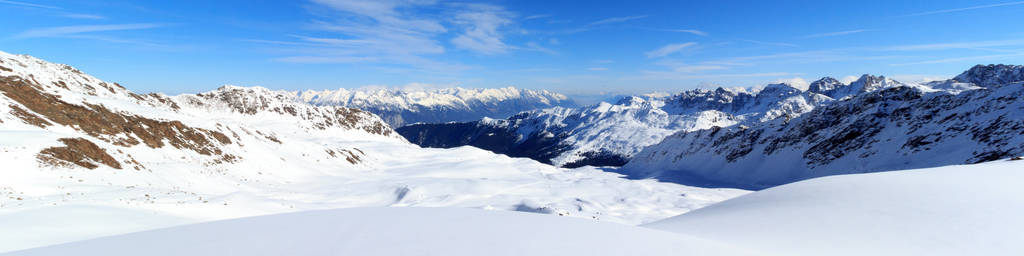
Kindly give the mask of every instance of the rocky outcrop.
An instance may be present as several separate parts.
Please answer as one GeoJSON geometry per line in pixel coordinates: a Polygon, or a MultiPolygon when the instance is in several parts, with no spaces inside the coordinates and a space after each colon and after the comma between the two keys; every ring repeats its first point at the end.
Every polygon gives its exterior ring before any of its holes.
{"type": "MultiPolygon", "coordinates": [[[[164,147],[165,143],[179,149],[188,149],[204,155],[219,155],[223,152],[216,145],[231,144],[230,138],[220,132],[186,126],[179,121],[165,121],[152,119],[130,114],[115,112],[101,105],[95,104],[76,105],[61,100],[55,95],[45,93],[40,86],[18,77],[1,77],[0,82],[0,90],[5,96],[54,123],[74,128],[91,136],[117,145],[126,147],[143,144],[152,148],[164,147]]],[[[19,115],[31,117],[22,118],[30,123],[45,126],[45,122],[26,112],[19,115]]]]}
{"type": "Polygon", "coordinates": [[[966,83],[970,83],[984,87],[996,85],[1000,85],[1020,81],[1024,81],[1024,66],[1020,65],[991,64],[989,65],[977,65],[952,79],[957,82],[966,83]]]}
{"type": "Polygon", "coordinates": [[[100,166],[96,164],[102,164],[115,169],[122,169],[121,164],[110,155],[106,151],[90,141],[83,138],[62,138],[59,141],[66,145],[62,147],[52,147],[44,149],[37,155],[40,161],[51,166],[63,166],[71,164],[91,169],[95,169],[100,166]]]}

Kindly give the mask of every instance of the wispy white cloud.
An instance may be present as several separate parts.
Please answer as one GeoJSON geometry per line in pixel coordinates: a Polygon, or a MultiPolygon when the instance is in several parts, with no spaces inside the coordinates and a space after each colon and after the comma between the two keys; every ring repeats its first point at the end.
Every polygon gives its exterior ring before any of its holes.
{"type": "Polygon", "coordinates": [[[590,67],[592,68],[588,68],[588,70],[593,71],[607,71],[608,69],[609,68],[601,67],[590,67]]]}
{"type": "Polygon", "coordinates": [[[853,30],[841,31],[822,33],[818,34],[814,34],[803,36],[805,38],[812,38],[829,37],[847,35],[870,31],[872,30],[862,29],[856,29],[858,30],[853,30]]]}
{"type": "Polygon", "coordinates": [[[876,50],[901,51],[919,51],[938,50],[961,49],[972,49],[989,47],[1012,46],[1024,45],[1024,39],[1013,39],[1009,40],[1000,40],[980,41],[964,42],[942,43],[918,44],[881,47],[876,48],[876,50]]]}
{"type": "Polygon", "coordinates": [[[906,58],[909,56],[897,55],[871,55],[860,52],[849,52],[837,49],[835,50],[819,50],[811,51],[789,52],[775,54],[732,57],[719,59],[704,62],[710,64],[732,66],[749,66],[762,63],[806,63],[829,62],[857,61],[870,60],[878,60],[906,58]]]}
{"type": "Polygon", "coordinates": [[[428,1],[386,1],[364,0],[310,0],[315,4],[326,8],[327,12],[321,14],[324,19],[312,21],[308,28],[321,32],[316,36],[287,35],[299,41],[256,40],[248,39],[247,41],[284,47],[280,51],[288,52],[291,56],[277,57],[273,61],[293,63],[337,63],[376,62],[411,65],[423,68],[442,68],[454,65],[432,61],[423,56],[445,53],[445,48],[436,37],[449,31],[440,20],[432,17],[424,17],[415,12],[419,8],[435,4],[428,1]]]}
{"type": "Polygon", "coordinates": [[[988,55],[978,56],[959,57],[938,59],[923,61],[916,62],[902,63],[890,64],[890,66],[909,66],[913,65],[936,64],[944,63],[963,62],[967,62],[988,61],[999,60],[1014,57],[1024,56],[1024,53],[1016,53],[1014,54],[988,55]]]}
{"type": "Polygon", "coordinates": [[[595,21],[589,24],[591,26],[602,25],[606,24],[619,23],[633,20],[645,18],[649,17],[649,15],[639,15],[637,16],[614,17],[613,17],[595,21]]]}
{"type": "Polygon", "coordinates": [[[669,59],[662,59],[654,63],[654,64],[665,67],[673,72],[682,73],[694,73],[708,71],[729,69],[729,67],[722,65],[709,64],[705,63],[693,64],[685,63],[677,60],[669,59]]]}
{"type": "Polygon", "coordinates": [[[320,64],[337,63],[345,63],[366,62],[375,61],[378,59],[371,57],[357,57],[335,56],[292,56],[290,57],[275,58],[274,61],[289,63],[316,63],[320,64]]]}
{"type": "Polygon", "coordinates": [[[553,16],[550,14],[539,14],[537,15],[532,15],[524,17],[523,20],[529,20],[545,18],[553,16]]]}
{"type": "Polygon", "coordinates": [[[110,31],[135,30],[156,28],[164,26],[160,24],[150,23],[139,23],[135,24],[120,24],[98,25],[90,25],[68,26],[32,29],[15,35],[15,38],[28,38],[51,37],[59,37],[84,33],[110,31]]]}
{"type": "Polygon", "coordinates": [[[1020,5],[1024,5],[1024,1],[1018,1],[1014,2],[1010,2],[993,4],[981,5],[967,7],[947,9],[931,11],[909,14],[900,17],[906,17],[921,16],[937,14],[949,13],[980,9],[999,7],[1005,6],[1020,5]]]}
{"type": "Polygon", "coordinates": [[[747,73],[712,74],[684,74],[675,72],[653,71],[642,71],[643,75],[637,78],[646,80],[657,79],[679,80],[702,79],[725,79],[746,78],[769,77],[782,77],[803,75],[798,73],[782,72],[769,72],[747,73]]]}
{"type": "Polygon", "coordinates": [[[680,65],[672,68],[673,71],[683,73],[692,73],[697,72],[717,70],[723,70],[729,68],[724,66],[718,65],[680,65]]]}
{"type": "Polygon", "coordinates": [[[84,14],[71,13],[62,15],[64,17],[76,19],[90,19],[95,20],[106,19],[106,17],[100,15],[84,14]]]}
{"type": "Polygon", "coordinates": [[[777,46],[788,47],[798,47],[799,45],[794,44],[790,43],[778,42],[772,42],[753,40],[744,40],[742,41],[761,45],[777,46]]]}
{"type": "Polygon", "coordinates": [[[504,35],[498,30],[502,27],[511,24],[511,14],[500,7],[492,5],[475,4],[470,6],[465,10],[459,11],[454,15],[453,23],[462,27],[463,32],[451,40],[452,44],[457,48],[469,50],[481,54],[489,55],[505,53],[510,47],[502,41],[504,35]]]}
{"type": "Polygon", "coordinates": [[[794,87],[802,90],[806,90],[809,88],[809,84],[810,84],[807,80],[801,77],[794,77],[790,78],[782,78],[778,79],[773,83],[782,83],[787,84],[794,87]]]}
{"type": "Polygon", "coordinates": [[[847,84],[851,83],[859,79],[859,76],[849,75],[848,75],[839,79],[841,83],[847,84]]]}
{"type": "Polygon", "coordinates": [[[689,33],[694,35],[703,36],[708,36],[709,34],[705,32],[700,30],[690,29],[678,29],[674,30],[670,30],[668,31],[684,33],[689,33]]]}
{"type": "Polygon", "coordinates": [[[435,60],[435,58],[450,51],[443,42],[448,41],[452,47],[485,55],[501,54],[512,50],[553,51],[535,44],[522,47],[511,45],[504,41],[505,36],[514,32],[526,33],[525,29],[514,29],[515,14],[498,5],[466,3],[440,3],[430,0],[379,1],[375,0],[309,0],[327,10],[311,9],[320,19],[312,21],[308,28],[317,32],[304,35],[288,35],[296,41],[285,41],[269,39],[243,39],[244,41],[275,46],[277,51],[287,56],[271,59],[278,62],[301,63],[349,63],[364,62],[381,64],[375,67],[397,73],[426,72],[453,74],[473,67],[455,63],[435,60]],[[426,10],[443,9],[440,15],[426,10]]]}
{"type": "Polygon", "coordinates": [[[897,74],[893,75],[888,75],[887,77],[894,79],[898,81],[912,83],[925,83],[935,81],[940,81],[949,79],[952,77],[945,75],[936,75],[914,74],[897,74]]]}
{"type": "Polygon", "coordinates": [[[535,42],[528,42],[525,47],[512,47],[515,49],[540,52],[552,55],[559,55],[558,51],[552,50],[554,49],[547,48],[535,42]]]}
{"type": "Polygon", "coordinates": [[[59,7],[46,5],[30,3],[26,2],[12,1],[4,0],[0,0],[0,4],[16,5],[19,6],[36,8],[53,9],[62,9],[59,7]]]}
{"type": "Polygon", "coordinates": [[[689,47],[696,45],[698,43],[692,42],[685,43],[673,44],[666,45],[662,47],[646,53],[644,54],[649,58],[654,58],[663,57],[672,54],[689,47]]]}

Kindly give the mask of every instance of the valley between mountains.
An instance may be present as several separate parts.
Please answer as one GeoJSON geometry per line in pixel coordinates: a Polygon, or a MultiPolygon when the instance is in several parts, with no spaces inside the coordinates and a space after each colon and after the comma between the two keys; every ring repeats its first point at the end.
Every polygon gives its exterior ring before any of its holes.
{"type": "Polygon", "coordinates": [[[906,84],[883,76],[865,75],[847,84],[826,76],[805,88],[783,83],[744,89],[698,89],[663,95],[636,95],[584,106],[551,91],[518,89],[341,89],[333,91],[279,91],[261,87],[223,86],[208,92],[181,95],[139,94],[117,83],[102,80],[70,66],[23,55],[0,53],[0,252],[12,255],[58,255],[105,252],[109,255],[269,255],[296,254],[405,255],[426,250],[432,255],[561,255],[579,253],[618,255],[672,255],[687,251],[700,255],[863,255],[867,254],[1008,255],[1023,251],[1022,192],[1024,129],[1024,65],[978,65],[949,80],[906,84]]]}

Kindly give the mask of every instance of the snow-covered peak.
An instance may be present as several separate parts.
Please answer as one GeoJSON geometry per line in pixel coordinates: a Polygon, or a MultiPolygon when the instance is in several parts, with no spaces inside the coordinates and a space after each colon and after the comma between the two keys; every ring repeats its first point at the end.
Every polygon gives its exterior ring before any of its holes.
{"type": "Polygon", "coordinates": [[[804,91],[790,84],[786,83],[778,83],[776,84],[769,84],[759,91],[757,95],[758,98],[765,97],[782,97],[795,95],[800,93],[804,91]]]}
{"type": "Polygon", "coordinates": [[[988,64],[990,65],[977,65],[959,75],[951,80],[964,83],[972,83],[979,86],[985,87],[1010,83],[1015,82],[1024,81],[1024,65],[988,64]]]}
{"type": "Polygon", "coordinates": [[[865,74],[849,84],[843,84],[834,78],[826,77],[813,83],[810,87],[809,91],[815,93],[822,94],[837,100],[864,93],[875,91],[881,89],[899,86],[905,86],[906,84],[900,82],[883,76],[877,76],[865,74]]]}
{"type": "Polygon", "coordinates": [[[702,89],[687,90],[666,99],[666,111],[676,114],[700,112],[706,110],[716,110],[726,112],[735,112],[740,110],[753,101],[754,95],[746,92],[727,89],[720,87],[714,90],[702,89]]]}
{"type": "Polygon", "coordinates": [[[844,86],[844,84],[838,80],[834,78],[826,76],[822,78],[811,83],[808,91],[820,94],[825,94],[825,92],[833,90],[842,86],[844,86]]]}
{"type": "Polygon", "coordinates": [[[860,77],[849,85],[853,88],[858,89],[858,92],[869,92],[884,88],[892,87],[903,84],[899,82],[892,79],[889,79],[884,76],[876,76],[868,74],[865,74],[860,77]]]}

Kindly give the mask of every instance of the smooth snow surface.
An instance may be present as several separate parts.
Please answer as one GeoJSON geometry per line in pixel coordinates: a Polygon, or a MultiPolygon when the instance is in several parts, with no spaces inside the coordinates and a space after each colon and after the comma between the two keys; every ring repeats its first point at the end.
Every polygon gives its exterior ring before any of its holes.
{"type": "Polygon", "coordinates": [[[198,224],[97,239],[16,252],[8,255],[190,255],[194,256],[209,255],[433,255],[558,255],[750,255],[750,253],[702,239],[656,230],[598,221],[523,213],[450,208],[359,208],[351,209],[312,211],[237,219],[198,224]]]}
{"type": "Polygon", "coordinates": [[[768,251],[783,255],[1021,255],[1024,251],[1024,189],[1024,161],[1001,161],[989,163],[878,173],[833,176],[808,180],[759,191],[682,215],[646,225],[650,227],[742,246],[759,251],[768,251]]]}

